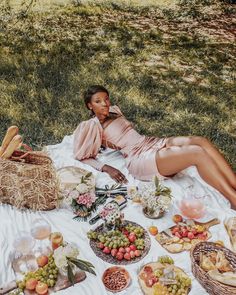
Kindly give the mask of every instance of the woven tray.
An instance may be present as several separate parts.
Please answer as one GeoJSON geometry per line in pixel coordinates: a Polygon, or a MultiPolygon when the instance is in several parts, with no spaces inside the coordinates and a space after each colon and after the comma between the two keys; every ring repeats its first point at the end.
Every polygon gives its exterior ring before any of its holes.
{"type": "Polygon", "coordinates": [[[236,257],[235,253],[224,247],[211,242],[201,242],[197,244],[196,244],[191,251],[190,254],[192,265],[192,271],[194,275],[201,285],[206,289],[209,294],[214,295],[236,295],[236,287],[229,286],[212,279],[200,266],[200,253],[206,254],[207,253],[211,251],[215,251],[216,252],[220,250],[220,251],[224,252],[226,258],[234,269],[236,269],[236,257]]]}
{"type": "MultiPolygon", "coordinates": [[[[144,250],[142,251],[142,255],[139,257],[134,258],[130,260],[127,260],[123,259],[120,261],[113,257],[113,256],[103,253],[102,250],[97,247],[97,242],[91,239],[90,241],[90,245],[92,249],[96,255],[97,256],[106,262],[117,265],[126,265],[138,262],[139,261],[145,257],[148,253],[150,249],[151,245],[151,241],[148,233],[143,227],[136,223],[131,221],[124,221],[124,225],[129,224],[129,223],[135,226],[139,226],[139,227],[143,228],[144,232],[144,236],[145,246],[144,250]]],[[[103,230],[103,224],[94,229],[96,230],[94,231],[101,233],[103,230]]]]}

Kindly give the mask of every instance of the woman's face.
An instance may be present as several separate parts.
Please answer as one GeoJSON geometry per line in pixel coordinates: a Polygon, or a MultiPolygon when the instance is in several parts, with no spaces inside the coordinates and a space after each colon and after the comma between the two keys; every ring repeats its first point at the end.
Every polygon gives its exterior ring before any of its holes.
{"type": "Polygon", "coordinates": [[[96,92],[92,97],[90,103],[88,103],[88,107],[94,112],[97,117],[105,117],[109,115],[109,108],[111,104],[110,101],[108,94],[105,92],[96,92]]]}

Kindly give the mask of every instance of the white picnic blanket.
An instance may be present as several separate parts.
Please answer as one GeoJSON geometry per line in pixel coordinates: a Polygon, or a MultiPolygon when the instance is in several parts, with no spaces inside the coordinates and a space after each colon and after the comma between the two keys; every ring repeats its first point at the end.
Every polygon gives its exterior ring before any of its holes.
{"type": "MultiPolygon", "coordinates": [[[[11,262],[13,253],[13,240],[18,231],[30,231],[30,227],[33,220],[39,217],[45,218],[51,225],[53,231],[58,231],[62,233],[66,241],[76,243],[80,250],[80,258],[90,261],[95,265],[97,276],[87,274],[86,280],[72,287],[58,292],[58,294],[83,295],[101,295],[112,294],[105,289],[101,280],[102,275],[106,268],[113,266],[103,261],[95,255],[89,245],[89,241],[86,234],[89,230],[97,227],[99,223],[91,226],[86,222],[80,222],[73,220],[73,214],[70,210],[62,209],[35,213],[28,210],[22,212],[7,205],[0,205],[0,255],[1,259],[0,268],[0,286],[6,282],[14,280],[15,276],[11,266],[11,262]]],[[[221,220],[221,224],[211,227],[212,241],[220,240],[224,241],[225,245],[230,248],[229,239],[223,224],[224,219],[235,215],[235,211],[231,210],[229,203],[223,196],[204,182],[199,176],[195,168],[192,167],[163,182],[165,185],[171,188],[175,199],[173,208],[163,218],[155,220],[147,219],[142,213],[142,209],[139,205],[129,201],[128,206],[124,209],[125,219],[133,221],[147,228],[151,225],[156,225],[160,231],[165,229],[173,224],[171,218],[173,214],[179,213],[177,203],[183,197],[187,187],[191,184],[203,195],[207,195],[204,199],[207,206],[207,215],[202,222],[216,217],[221,220]]],[[[170,255],[174,260],[176,265],[184,269],[187,274],[192,278],[192,287],[190,295],[205,295],[207,293],[192,275],[190,259],[188,251],[177,254],[170,254],[158,244],[155,239],[151,236],[151,249],[147,256],[139,262],[125,266],[131,276],[132,280],[130,286],[125,291],[118,293],[121,295],[142,295],[137,278],[137,274],[141,266],[155,260],[162,255],[170,255]]],[[[102,187],[113,184],[113,180],[105,173],[101,173],[88,166],[73,159],[72,149],[73,135],[66,136],[60,144],[48,146],[46,148],[54,162],[57,169],[66,166],[75,166],[83,168],[93,172],[96,177],[96,186],[102,187]]],[[[99,156],[99,161],[109,164],[121,170],[126,176],[129,181],[129,185],[138,185],[138,181],[133,179],[125,167],[125,162],[120,153],[116,151],[108,150],[99,156]]]]}

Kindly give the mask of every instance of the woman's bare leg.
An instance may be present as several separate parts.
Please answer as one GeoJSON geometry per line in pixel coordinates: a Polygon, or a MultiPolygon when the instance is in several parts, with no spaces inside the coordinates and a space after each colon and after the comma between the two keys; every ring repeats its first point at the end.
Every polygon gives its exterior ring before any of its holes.
{"type": "Polygon", "coordinates": [[[231,186],[235,189],[236,189],[236,176],[234,172],[230,166],[221,154],[213,144],[207,139],[203,137],[197,136],[193,136],[187,137],[182,136],[178,137],[172,137],[167,139],[167,147],[174,146],[200,145],[209,155],[216,164],[218,168],[231,186]]]}
{"type": "Polygon", "coordinates": [[[201,177],[210,185],[215,188],[223,194],[231,203],[234,208],[236,207],[236,192],[228,183],[223,176],[221,172],[218,168],[216,164],[204,149],[197,145],[189,145],[180,147],[174,146],[168,148],[164,148],[158,151],[156,155],[156,161],[157,167],[161,175],[167,176],[172,175],[179,172],[184,169],[188,168],[190,166],[195,165],[201,177]]]}

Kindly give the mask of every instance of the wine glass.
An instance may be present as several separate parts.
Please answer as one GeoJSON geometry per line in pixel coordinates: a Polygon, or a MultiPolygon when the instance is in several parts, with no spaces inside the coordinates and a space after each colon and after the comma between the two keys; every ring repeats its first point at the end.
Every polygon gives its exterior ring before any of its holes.
{"type": "Polygon", "coordinates": [[[31,227],[31,234],[35,239],[40,241],[39,244],[39,245],[35,250],[36,253],[39,252],[39,254],[42,254],[44,250],[43,245],[43,240],[49,238],[49,237],[51,233],[51,226],[47,221],[42,218],[38,218],[34,220],[31,227]]]}
{"type": "Polygon", "coordinates": [[[21,272],[26,272],[33,269],[34,265],[30,262],[32,257],[31,258],[30,254],[35,244],[35,240],[30,234],[30,233],[23,231],[21,231],[15,238],[13,242],[13,247],[15,251],[15,255],[14,260],[16,267],[18,267],[21,272]]]}

